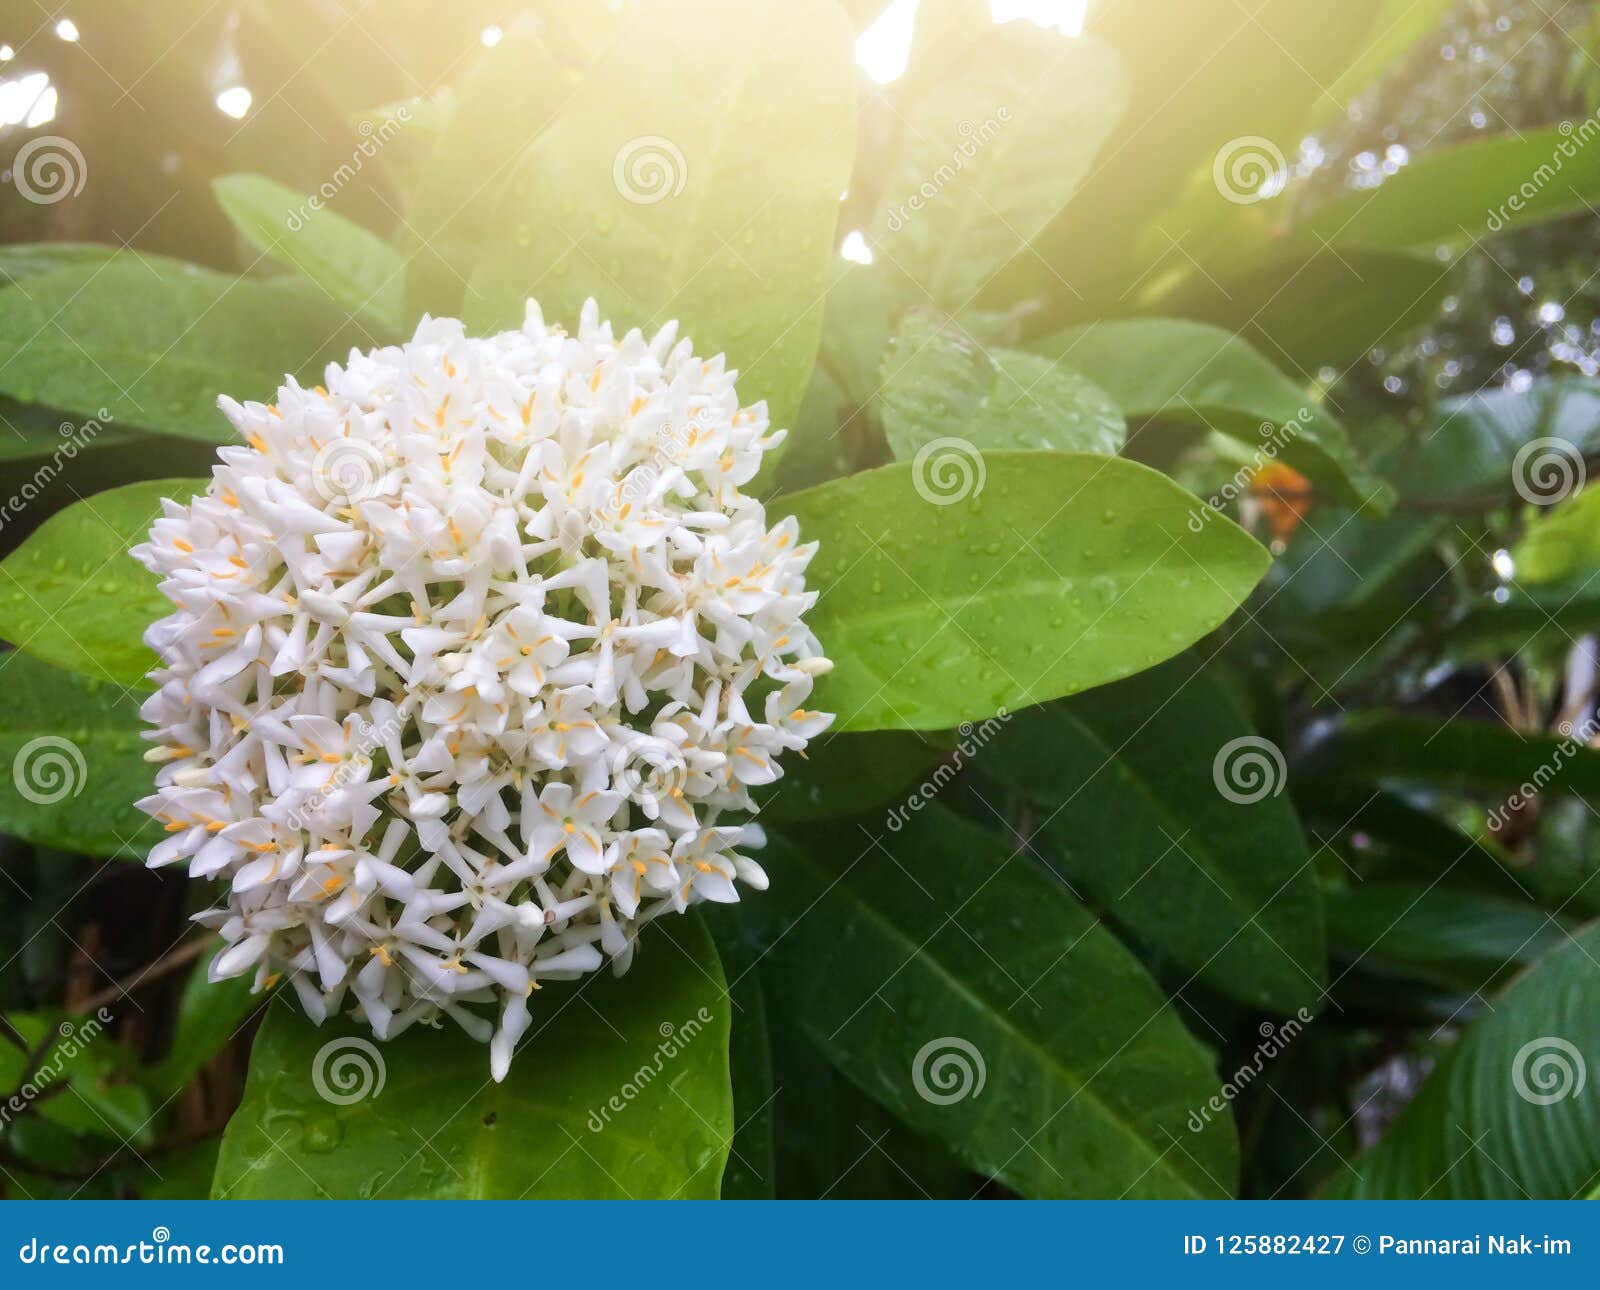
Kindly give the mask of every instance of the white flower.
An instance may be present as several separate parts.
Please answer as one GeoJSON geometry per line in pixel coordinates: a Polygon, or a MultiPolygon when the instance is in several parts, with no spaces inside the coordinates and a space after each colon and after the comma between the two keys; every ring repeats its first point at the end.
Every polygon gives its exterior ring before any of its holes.
{"type": "Polygon", "coordinates": [[[227,906],[200,917],[228,942],[211,969],[217,977],[253,972],[259,988],[286,976],[315,1020],[345,1008],[383,1037],[447,1016],[491,1047],[491,1072],[503,1079],[540,982],[630,964],[640,926],[660,914],[766,887],[765,872],[738,849],[762,845],[749,789],[781,776],[781,755],[802,749],[831,719],[802,705],[828,663],[801,617],[816,600],[803,579],[811,554],[791,518],[769,527],[762,504],[742,491],[773,444],[764,403],[742,408],[721,357],[702,362],[671,323],[649,342],[636,330],[617,341],[590,301],[574,337],[546,324],[532,301],[520,331],[468,339],[457,321],[424,319],[410,344],[352,355],[310,391],[289,380],[272,405],[219,401],[247,445],[222,449],[207,495],[166,509],[135,554],[178,608],[145,637],[163,661],[145,708],[158,791],[140,803],[171,835],[149,857],[227,883],[227,906]]]}

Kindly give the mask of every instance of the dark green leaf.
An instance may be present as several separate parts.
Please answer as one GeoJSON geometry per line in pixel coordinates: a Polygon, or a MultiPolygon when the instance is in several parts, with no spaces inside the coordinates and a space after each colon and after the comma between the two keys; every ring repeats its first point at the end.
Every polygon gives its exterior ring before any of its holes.
{"type": "Polygon", "coordinates": [[[915,1128],[937,1136],[968,1164],[1030,1197],[1213,1196],[1230,1193],[1238,1167],[1231,1121],[1224,1115],[1192,1133],[1185,1121],[1216,1089],[1209,1058],[1183,1028],[1139,963],[1053,879],[1023,856],[1008,855],[1002,840],[931,804],[896,833],[842,849],[836,832],[780,841],[771,855],[772,890],[753,912],[774,921],[764,963],[788,1012],[852,1081],[915,1128]]]}
{"type": "Polygon", "coordinates": [[[1158,418],[1203,426],[1234,438],[1267,458],[1278,457],[1307,475],[1315,484],[1356,505],[1385,505],[1384,488],[1370,478],[1356,457],[1342,426],[1301,388],[1238,336],[1209,325],[1176,319],[1131,319],[1096,323],[1070,329],[1032,343],[1029,348],[1079,372],[1104,390],[1130,420],[1158,418]]]}
{"type": "Polygon", "coordinates": [[[203,479],[167,479],[129,485],[94,495],[52,516],[0,564],[0,636],[42,661],[100,680],[137,687],[157,660],[141,639],[147,626],[172,610],[170,602],[158,591],[157,580],[127,555],[130,548],[145,539],[152,523],[160,516],[162,499],[185,500],[206,488],[203,479]]]}
{"type": "Polygon", "coordinates": [[[906,731],[824,735],[809,746],[804,757],[786,761],[781,779],[755,793],[763,822],[800,822],[853,815],[904,793],[940,757],[942,749],[923,734],[906,731]]]}
{"type": "Polygon", "coordinates": [[[1211,513],[1162,474],[1121,459],[1059,453],[974,453],[952,452],[870,471],[779,499],[774,510],[799,516],[802,538],[821,542],[809,574],[822,596],[810,620],[836,668],[819,689],[819,705],[837,713],[839,730],[944,729],[1118,679],[1173,655],[1219,624],[1248,594],[1268,565],[1267,552],[1229,521],[1211,513]]]}
{"type": "Polygon", "coordinates": [[[1578,478],[1578,458],[1600,451],[1600,381],[1572,376],[1541,378],[1522,390],[1504,387],[1440,401],[1429,412],[1416,440],[1391,473],[1403,482],[1409,499],[1446,502],[1479,501],[1485,509],[1518,502],[1520,479],[1523,494],[1552,500],[1571,491],[1578,478]],[[1561,441],[1532,448],[1517,463],[1520,453],[1537,439],[1561,441]]]}
{"type": "Polygon", "coordinates": [[[56,1014],[12,1014],[7,1018],[27,1043],[36,1046],[47,1040],[42,1058],[29,1074],[28,1056],[9,1043],[0,1043],[0,1098],[14,1094],[29,1108],[20,1114],[36,1114],[70,1132],[145,1146],[153,1138],[152,1107],[143,1089],[127,1079],[134,1064],[133,1055],[106,1032],[112,1014],[103,1007],[97,1015],[86,1018],[56,1014]]]}
{"type": "Polygon", "coordinates": [[[1327,903],[1330,938],[1344,954],[1361,963],[1370,958],[1385,963],[1436,969],[1469,992],[1481,988],[1489,978],[1505,970],[1524,965],[1568,938],[1564,922],[1531,904],[1500,899],[1435,883],[1374,882],[1329,893],[1327,903]]]}
{"type": "Polygon", "coordinates": [[[1237,999],[1284,1014],[1319,1005],[1326,974],[1321,905],[1308,851],[1285,787],[1281,752],[1253,731],[1218,681],[1181,658],[1141,675],[1058,704],[1020,713],[984,753],[980,767],[1037,804],[1045,850],[1061,863],[1068,877],[1154,953],[1237,999]]]}
{"type": "Polygon", "coordinates": [[[1537,792],[1570,793],[1600,802],[1600,753],[1578,739],[1559,735],[1527,735],[1496,722],[1459,718],[1448,722],[1429,717],[1360,711],[1342,720],[1337,728],[1308,752],[1303,773],[1307,779],[1331,778],[1352,781],[1407,781],[1463,792],[1482,792],[1531,799],[1537,792]]]}
{"type": "Polygon", "coordinates": [[[257,1036],[243,1103],[224,1134],[213,1195],[230,1198],[716,1198],[734,1126],[728,1059],[730,1004],[710,935],[696,918],[662,919],[641,944],[634,970],[622,978],[597,975],[570,989],[551,986],[534,996],[535,1019],[503,1084],[490,1080],[487,1049],[448,1024],[439,1030],[420,1026],[383,1045],[342,1024],[316,1028],[289,999],[274,1002],[257,1036]],[[343,1100],[332,1103],[316,1091],[319,1084],[343,1100]]]}
{"type": "Polygon", "coordinates": [[[325,208],[317,197],[306,197],[261,175],[238,174],[221,177],[212,184],[220,205],[246,241],[258,251],[293,268],[317,286],[338,306],[349,311],[380,336],[396,337],[400,331],[406,269],[399,253],[374,233],[325,208]]]}
{"type": "Polygon", "coordinates": [[[0,715],[0,765],[11,772],[0,776],[0,831],[35,843],[99,857],[143,860],[150,845],[160,837],[159,826],[133,804],[153,790],[154,768],[143,760],[138,696],[113,683],[99,681],[51,667],[18,650],[0,654],[0,685],[8,697],[0,715]]]}
{"type": "Polygon", "coordinates": [[[1600,1164],[1600,1019],[1593,1002],[1600,984],[1600,924],[1592,924],[1541,957],[1527,973],[1514,981],[1441,1060],[1418,1094],[1376,1147],[1354,1162],[1358,1178],[1341,1177],[1331,1191],[1337,1196],[1366,1199],[1573,1199],[1593,1189],[1600,1164]]]}

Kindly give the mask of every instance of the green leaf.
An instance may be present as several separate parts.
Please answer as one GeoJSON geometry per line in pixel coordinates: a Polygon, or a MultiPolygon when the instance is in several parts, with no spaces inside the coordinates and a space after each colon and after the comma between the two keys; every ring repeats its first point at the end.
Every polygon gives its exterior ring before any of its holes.
{"type": "Polygon", "coordinates": [[[323,292],[297,283],[272,283],[233,277],[158,256],[125,251],[105,261],[55,269],[29,278],[26,291],[0,291],[0,348],[10,356],[0,370],[0,394],[85,415],[215,443],[233,442],[233,431],[215,404],[221,392],[239,399],[270,400],[289,372],[315,385],[329,357],[342,356],[351,344],[370,341],[323,292]]]}
{"type": "Polygon", "coordinates": [[[261,175],[236,173],[213,180],[213,190],[225,213],[246,241],[257,250],[296,270],[381,336],[396,337],[401,332],[405,266],[398,252],[379,236],[322,206],[321,199],[302,195],[261,175]]]}
{"type": "Polygon", "coordinates": [[[720,1190],[721,1199],[774,1199],[777,1176],[773,1106],[775,1093],[767,1007],[763,987],[755,969],[757,958],[740,933],[737,906],[716,906],[705,917],[726,976],[732,1009],[729,1060],[736,1125],[720,1190]]]}
{"type": "Polygon", "coordinates": [[[100,680],[138,687],[157,661],[142,639],[145,628],[171,610],[171,603],[160,593],[156,579],[128,556],[129,549],[146,538],[152,523],[160,516],[162,499],[184,500],[206,488],[205,480],[164,479],[128,485],[86,498],[52,516],[0,564],[0,636],[42,661],[100,680]]]}
{"type": "Polygon", "coordinates": [[[21,244],[0,247],[0,286],[12,286],[53,270],[65,268],[95,269],[118,254],[117,248],[89,243],[51,243],[21,244]]]}
{"type": "Polygon", "coordinates": [[[802,822],[853,815],[904,793],[941,756],[941,748],[921,733],[905,731],[885,731],[868,733],[825,734],[808,747],[804,758],[791,759],[785,764],[782,777],[772,784],[754,791],[762,822],[802,822]]]}
{"type": "Polygon", "coordinates": [[[418,1026],[384,1045],[343,1024],[315,1027],[288,1001],[274,1001],[256,1039],[244,1099],[225,1132],[212,1194],[219,1198],[716,1198],[734,1126],[728,1059],[730,1003],[711,937],[697,918],[660,919],[640,945],[634,969],[622,978],[596,974],[573,988],[548,986],[532,999],[533,1020],[504,1083],[490,1081],[487,1049],[447,1023],[440,1029],[418,1026]],[[367,1095],[340,1105],[319,1096],[317,1082],[344,1098],[362,1087],[367,1095]]]}
{"type": "Polygon", "coordinates": [[[1061,453],[955,453],[899,464],[823,484],[775,502],[775,512],[798,515],[803,539],[821,543],[809,573],[821,597],[809,620],[836,667],[818,689],[818,705],[838,715],[838,730],[945,729],[1115,680],[1174,655],[1219,624],[1249,593],[1269,563],[1267,552],[1229,521],[1208,511],[1163,475],[1127,460],[1061,453]]]}
{"type": "MultiPolygon", "coordinates": [[[[1284,156],[1293,157],[1311,108],[1321,105],[1341,114],[1346,104],[1329,100],[1326,88],[1371,42],[1374,16],[1386,0],[1347,0],[1335,5],[1306,5],[1303,0],[1259,0],[1242,12],[1235,0],[1122,0],[1089,6],[1089,30],[1120,52],[1131,80],[1130,104],[1119,131],[1119,145],[1108,148],[1072,203],[1039,241],[1040,255],[1066,286],[1047,273],[1044,278],[1065,310],[1113,313],[1126,306],[1128,284],[1187,265],[1205,222],[1174,215],[1175,198],[1190,181],[1208,200],[1201,215],[1214,217],[1244,209],[1263,227],[1277,215],[1281,199],[1241,208],[1228,204],[1211,183],[1213,167],[1242,141],[1270,139],[1284,156]],[[1159,229],[1156,251],[1145,257],[1132,244],[1159,229]]],[[[1022,266],[1037,280],[1040,272],[1032,262],[1022,266]]]]}
{"type": "MultiPolygon", "coordinates": [[[[1502,135],[1421,151],[1403,168],[1375,189],[1352,192],[1320,205],[1294,229],[1289,246],[1314,251],[1326,246],[1383,249],[1430,248],[1436,244],[1469,241],[1516,227],[1586,212],[1600,196],[1600,156],[1583,133],[1566,125],[1502,135]]],[[[1586,121],[1581,129],[1592,132],[1593,123],[1586,121]]]]}
{"type": "Polygon", "coordinates": [[[990,28],[983,14],[985,28],[943,75],[925,74],[921,92],[896,106],[903,125],[898,149],[883,178],[873,247],[952,314],[970,305],[982,288],[1032,241],[1067,203],[1088,174],[1127,105],[1127,78],[1115,49],[1092,37],[1069,38],[1016,24],[990,28]]]}
{"type": "Polygon", "coordinates": [[[1532,875],[1516,872],[1516,862],[1486,839],[1472,837],[1448,822],[1393,793],[1372,791],[1367,786],[1353,785],[1341,792],[1319,784],[1315,796],[1307,800],[1314,838],[1337,840],[1358,833],[1366,835],[1367,848],[1379,858],[1385,878],[1419,880],[1424,887],[1448,879],[1452,886],[1482,893],[1498,900],[1527,903],[1535,899],[1525,882],[1532,875]]]}
{"type": "Polygon", "coordinates": [[[9,1043],[0,1043],[0,1092],[15,1092],[49,1122],[75,1133],[146,1146],[152,1139],[152,1107],[143,1089],[127,1079],[136,1062],[131,1053],[106,1033],[110,1012],[102,1008],[97,1016],[84,1018],[59,1014],[10,1014],[8,1019],[29,1046],[45,1045],[44,1054],[29,1076],[28,1056],[9,1043]]]}
{"type": "MultiPolygon", "coordinates": [[[[123,445],[138,437],[137,432],[102,424],[98,417],[85,418],[67,414],[49,408],[0,397],[0,462],[27,461],[38,458],[52,458],[51,463],[42,463],[51,473],[34,472],[34,486],[37,490],[55,478],[57,470],[92,449],[123,445]]],[[[7,512],[0,511],[1,520],[7,512]]]]}
{"type": "Polygon", "coordinates": [[[1538,792],[1571,793],[1591,801],[1600,801],[1600,754],[1575,737],[1524,734],[1498,722],[1461,718],[1445,721],[1429,717],[1358,711],[1348,716],[1306,755],[1303,776],[1310,784],[1328,780],[1417,782],[1455,791],[1495,793],[1529,798],[1538,792]]]}
{"type": "Polygon", "coordinates": [[[1479,991],[1487,977],[1526,964],[1568,939],[1563,922],[1531,904],[1495,898],[1445,885],[1408,882],[1370,882],[1329,893],[1327,900],[1329,934],[1342,953],[1365,967],[1368,960],[1436,970],[1445,981],[1458,984],[1468,991],[1479,991]]]}
{"type": "Polygon", "coordinates": [[[986,750],[978,767],[1038,805],[1045,852],[1059,860],[1067,876],[1155,954],[1235,998],[1279,1013],[1318,1008],[1327,974],[1321,903],[1306,843],[1289,800],[1276,747],[1255,734],[1220,683],[1181,658],[1149,672],[1053,706],[1019,713],[986,750]]]}
{"type": "Polygon", "coordinates": [[[1357,1177],[1342,1176],[1330,1194],[1361,1199],[1574,1199],[1591,1191],[1600,1168],[1600,1017],[1592,1003],[1600,986],[1600,924],[1591,924],[1544,955],[1495,1000],[1493,1008],[1470,1026],[1376,1146],[1354,1162],[1357,1177]]]}
{"type": "Polygon", "coordinates": [[[1217,1088],[1210,1058],[1182,1026],[1142,967],[1061,885],[1022,856],[1008,855],[1004,841],[932,804],[897,832],[845,852],[825,833],[778,841],[769,862],[774,882],[758,912],[773,921],[764,969],[803,1030],[853,1082],[917,1130],[935,1135],[970,1166],[1032,1197],[1197,1197],[1229,1194],[1238,1169],[1231,1117],[1223,1116],[1192,1132],[1185,1121],[1217,1088]]]}
{"type": "Polygon", "coordinates": [[[1384,486],[1370,478],[1356,456],[1341,425],[1308,394],[1241,338],[1213,326],[1176,319],[1136,319],[1100,322],[1072,328],[1033,342],[1029,348],[1077,371],[1104,390],[1129,419],[1159,418],[1211,428],[1298,468],[1317,485],[1356,505],[1385,506],[1384,486]]]}
{"type": "Polygon", "coordinates": [[[1506,588],[1507,596],[1503,603],[1487,598],[1472,604],[1447,628],[1443,636],[1456,657],[1479,658],[1498,653],[1515,654],[1548,637],[1564,645],[1584,633],[1600,630],[1600,582],[1588,576],[1541,585],[1523,585],[1519,569],[1518,580],[1506,588]]]}
{"type": "Polygon", "coordinates": [[[409,314],[460,315],[466,276],[483,255],[505,250],[512,229],[496,225],[495,210],[510,184],[517,159],[531,141],[553,121],[579,82],[578,71],[552,49],[543,22],[536,24],[514,24],[497,45],[484,51],[460,84],[455,107],[419,175],[405,222],[409,263],[407,289],[409,314]]]}
{"type": "Polygon", "coordinates": [[[134,1179],[140,1199],[148,1201],[169,1200],[207,1200],[209,1196],[219,1148],[219,1139],[209,1139],[147,1163],[149,1169],[142,1169],[134,1179]],[[155,1180],[150,1177],[152,1173],[160,1175],[155,1180]]]}
{"type": "Polygon", "coordinates": [[[495,224],[494,248],[471,278],[465,316],[483,326],[520,326],[526,298],[536,296],[549,320],[574,323],[586,297],[598,298],[602,314],[619,325],[651,330],[675,318],[703,356],[725,352],[746,401],[767,400],[775,428],[791,424],[815,357],[840,195],[848,182],[856,127],[850,27],[832,0],[669,0],[638,13],[519,162],[495,224]]]}
{"type": "Polygon", "coordinates": [[[1476,500],[1485,510],[1518,502],[1519,495],[1551,498],[1570,490],[1577,477],[1577,458],[1600,452],[1600,381],[1573,376],[1539,378],[1522,391],[1505,387],[1442,400],[1431,408],[1413,444],[1400,456],[1392,476],[1403,481],[1408,499],[1457,503],[1476,500]],[[1537,439],[1562,441],[1529,448],[1537,439]],[[1519,468],[1517,458],[1528,448],[1519,468]]]}
{"type": "Polygon", "coordinates": [[[209,964],[218,950],[213,949],[191,972],[180,1000],[175,1032],[167,1056],[154,1067],[147,1070],[142,1081],[154,1097],[164,1102],[183,1090],[206,1063],[240,1032],[249,1018],[268,996],[252,993],[249,975],[212,982],[208,975],[209,964]]]}
{"type": "Polygon", "coordinates": [[[1211,265],[1186,280],[1176,295],[1161,294],[1145,312],[1167,313],[1205,321],[1236,332],[1290,370],[1313,373],[1326,366],[1342,372],[1362,361],[1368,351],[1404,338],[1435,317],[1452,284],[1451,265],[1427,255],[1356,250],[1311,254],[1296,260],[1273,260],[1264,265],[1259,230],[1251,228],[1239,238],[1239,271],[1211,265]]]}
{"type": "Polygon", "coordinates": [[[1358,55],[1328,87],[1327,95],[1319,104],[1319,118],[1339,114],[1350,101],[1383,75],[1405,52],[1433,31],[1452,4],[1454,0],[1383,0],[1358,55]]]}
{"type": "Polygon", "coordinates": [[[1123,447],[1127,429],[1119,409],[1103,391],[1071,369],[1036,355],[997,348],[987,350],[957,332],[944,330],[925,313],[913,313],[903,321],[882,361],[880,408],[885,434],[897,460],[909,460],[934,441],[957,436],[983,451],[1050,449],[1114,455],[1123,447]]]}
{"type": "Polygon", "coordinates": [[[738,1125],[722,1187],[722,1199],[899,1199],[971,1196],[976,1184],[971,1174],[932,1140],[907,1128],[838,1074],[787,1014],[781,990],[767,1007],[767,987],[758,976],[759,950],[742,906],[716,906],[705,913],[718,947],[735,1005],[730,1051],[738,1125]]]}
{"type": "Polygon", "coordinates": [[[65,672],[14,649],[0,655],[0,685],[9,698],[0,713],[0,766],[10,771],[0,776],[0,832],[38,844],[100,857],[141,860],[160,835],[159,826],[133,804],[153,790],[154,771],[141,755],[146,746],[140,739],[139,697],[116,685],[65,672]]]}
{"type": "Polygon", "coordinates": [[[1513,561],[1518,582],[1547,583],[1593,571],[1600,560],[1600,488],[1585,490],[1552,511],[1536,515],[1513,550],[1513,561]]]}

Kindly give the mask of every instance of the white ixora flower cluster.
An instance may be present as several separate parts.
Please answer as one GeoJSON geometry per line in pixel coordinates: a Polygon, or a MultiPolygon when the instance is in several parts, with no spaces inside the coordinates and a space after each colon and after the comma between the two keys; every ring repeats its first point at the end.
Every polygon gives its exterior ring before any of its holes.
{"type": "Polygon", "coordinates": [[[188,860],[191,873],[229,883],[226,906],[198,917],[223,935],[213,977],[253,973],[260,989],[287,975],[313,1019],[347,1007],[382,1037],[448,1016],[490,1047],[494,1078],[504,1078],[540,981],[629,966],[642,924],[700,901],[736,901],[736,882],[764,889],[750,789],[778,778],[780,753],[801,750],[831,719],[802,705],[829,664],[801,617],[815,601],[803,578],[815,546],[802,545],[793,518],[769,526],[762,503],[742,491],[774,443],[764,403],[742,408],[723,358],[701,361],[671,323],[650,341],[634,330],[618,341],[589,301],[575,337],[547,324],[532,301],[522,329],[478,340],[452,320],[424,319],[410,343],[353,355],[313,390],[286,383],[273,405],[219,401],[247,445],[223,448],[206,495],[166,509],[134,556],[157,574],[178,611],[149,628],[159,689],[144,705],[158,790],[139,804],[168,829],[149,864],[188,860]]]}

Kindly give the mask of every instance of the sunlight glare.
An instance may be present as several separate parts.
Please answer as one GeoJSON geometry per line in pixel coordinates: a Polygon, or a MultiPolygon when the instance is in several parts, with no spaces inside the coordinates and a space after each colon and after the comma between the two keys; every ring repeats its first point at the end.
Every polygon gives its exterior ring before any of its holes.
{"type": "Polygon", "coordinates": [[[909,57],[914,22],[919,0],[892,0],[888,7],[858,38],[855,45],[857,63],[876,84],[887,84],[899,78],[905,72],[909,57]]]}
{"type": "Polygon", "coordinates": [[[0,127],[23,123],[36,108],[39,101],[50,87],[48,74],[42,72],[34,72],[19,78],[0,80],[0,127]]]}
{"type": "Polygon", "coordinates": [[[851,230],[841,242],[840,253],[844,259],[864,265],[873,263],[874,258],[873,253],[861,230],[851,230]]]}
{"type": "Polygon", "coordinates": [[[1047,28],[1054,27],[1069,37],[1080,35],[1084,26],[1089,0],[991,0],[991,13],[996,23],[1003,23],[1018,19],[1027,19],[1047,28]]]}
{"type": "Polygon", "coordinates": [[[217,108],[225,114],[235,119],[242,119],[250,109],[253,99],[251,92],[248,88],[241,86],[233,86],[218,93],[215,100],[217,108]]]}

